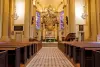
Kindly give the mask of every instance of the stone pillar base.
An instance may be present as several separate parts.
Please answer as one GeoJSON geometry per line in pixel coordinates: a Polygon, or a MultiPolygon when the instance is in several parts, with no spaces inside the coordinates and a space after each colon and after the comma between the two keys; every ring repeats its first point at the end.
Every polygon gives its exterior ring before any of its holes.
{"type": "Polygon", "coordinates": [[[7,36],[2,36],[1,40],[0,41],[11,41],[11,39],[7,36]]]}

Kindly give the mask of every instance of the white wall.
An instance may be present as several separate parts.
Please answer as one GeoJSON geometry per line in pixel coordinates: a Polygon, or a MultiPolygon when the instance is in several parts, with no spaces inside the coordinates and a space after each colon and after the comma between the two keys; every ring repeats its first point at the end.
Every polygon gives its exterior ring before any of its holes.
{"type": "Polygon", "coordinates": [[[87,8],[83,6],[85,6],[85,0],[75,0],[75,18],[76,30],[76,37],[80,39],[78,40],[81,41],[82,36],[81,38],[81,33],[84,31],[80,32],[79,29],[79,25],[83,25],[86,24],[86,20],[82,18],[82,14],[85,13],[85,8],[87,8]]]}
{"type": "Polygon", "coordinates": [[[84,0],[75,0],[75,23],[78,24],[85,24],[85,22],[83,18],[81,17],[82,15],[83,12],[84,14],[84,6],[83,8],[84,4],[84,0]]]}
{"type": "Polygon", "coordinates": [[[17,20],[14,21],[14,24],[24,24],[24,20],[25,8],[25,0],[18,0],[14,1],[17,2],[15,4],[16,8],[16,12],[18,16],[19,16],[17,20]]]}

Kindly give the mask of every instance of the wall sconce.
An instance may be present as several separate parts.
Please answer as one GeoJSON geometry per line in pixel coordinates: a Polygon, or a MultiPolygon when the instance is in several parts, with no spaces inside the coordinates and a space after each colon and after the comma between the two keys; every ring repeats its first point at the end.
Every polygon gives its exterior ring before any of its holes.
{"type": "Polygon", "coordinates": [[[82,16],[80,16],[84,19],[86,19],[88,15],[86,13],[82,13],[82,16]]]}
{"type": "MultiPolygon", "coordinates": [[[[84,13],[83,12],[81,17],[84,19],[86,19],[88,15],[87,12],[86,14],[84,10],[84,13]]],[[[85,9],[86,6],[83,6],[83,9],[85,9]]]]}
{"type": "Polygon", "coordinates": [[[17,20],[19,16],[18,15],[16,11],[16,5],[15,7],[15,11],[13,15],[12,14],[12,18],[14,18],[14,20],[17,20]]]}

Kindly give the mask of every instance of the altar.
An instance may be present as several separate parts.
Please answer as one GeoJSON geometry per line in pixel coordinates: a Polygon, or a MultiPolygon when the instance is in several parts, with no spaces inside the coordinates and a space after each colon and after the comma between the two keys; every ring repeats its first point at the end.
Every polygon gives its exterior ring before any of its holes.
{"type": "Polygon", "coordinates": [[[55,42],[56,41],[55,37],[46,37],[46,42],[55,42]]]}
{"type": "Polygon", "coordinates": [[[53,31],[46,31],[46,37],[45,38],[46,42],[55,42],[56,41],[55,36],[55,32],[53,31]]]}
{"type": "Polygon", "coordinates": [[[47,10],[45,13],[45,11],[42,13],[41,14],[42,20],[41,18],[42,28],[43,41],[48,42],[56,42],[57,41],[58,29],[58,25],[59,27],[58,23],[59,25],[57,14],[53,9],[51,5],[47,7],[46,10],[47,10]]]}

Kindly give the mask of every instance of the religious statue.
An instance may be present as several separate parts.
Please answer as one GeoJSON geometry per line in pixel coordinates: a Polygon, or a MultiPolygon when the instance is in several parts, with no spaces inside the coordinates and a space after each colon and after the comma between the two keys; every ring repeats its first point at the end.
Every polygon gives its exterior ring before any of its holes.
{"type": "Polygon", "coordinates": [[[42,13],[42,23],[44,23],[46,27],[46,29],[51,30],[53,30],[55,28],[55,24],[58,23],[57,18],[57,17],[51,6],[50,5],[47,9],[47,11],[42,13]]]}

